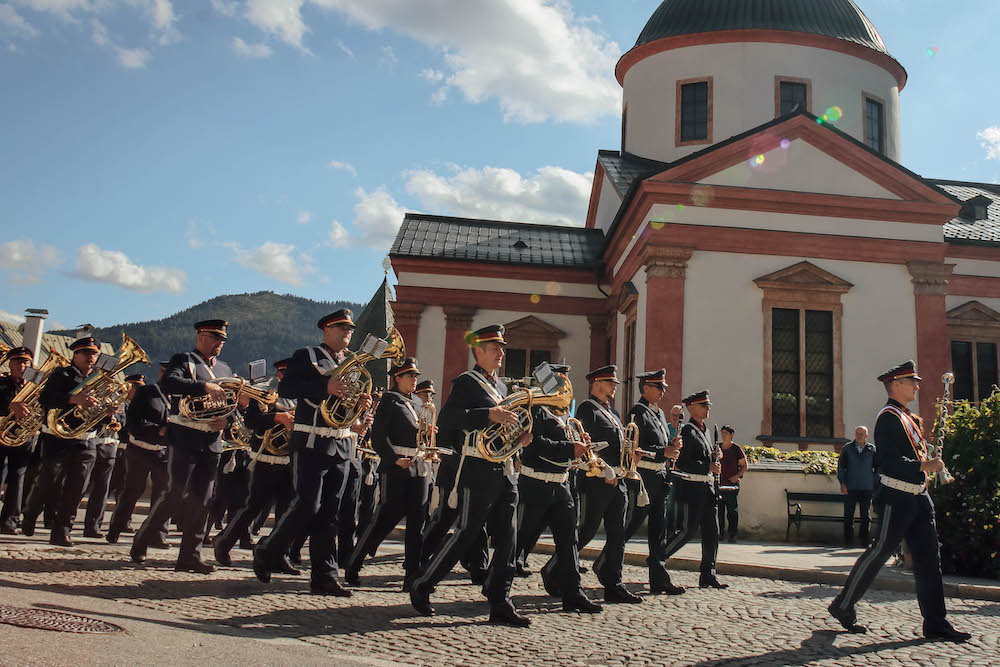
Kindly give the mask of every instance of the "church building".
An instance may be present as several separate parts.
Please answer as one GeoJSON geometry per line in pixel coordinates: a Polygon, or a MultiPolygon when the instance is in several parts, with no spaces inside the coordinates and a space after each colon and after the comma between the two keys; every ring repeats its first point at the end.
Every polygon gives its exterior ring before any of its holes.
{"type": "Polygon", "coordinates": [[[624,413],[638,397],[635,373],[664,367],[669,385],[665,406],[698,389],[711,389],[713,420],[734,425],[740,443],[823,450],[852,437],[855,425],[871,425],[885,396],[877,374],[911,357],[925,379],[916,410],[932,419],[944,372],[954,370],[956,397],[979,400],[997,383],[1000,334],[1000,186],[924,178],[901,164],[900,99],[908,74],[888,50],[875,27],[852,0],[664,0],[614,72],[623,89],[621,147],[598,151],[587,218],[574,228],[407,213],[389,254],[398,282],[393,316],[409,350],[446,397],[451,379],[470,366],[471,355],[462,342],[466,332],[492,322],[506,324],[509,346],[503,376],[522,377],[542,360],[569,362],[578,401],[586,398],[588,369],[616,362],[621,378],[616,407],[624,413]]]}

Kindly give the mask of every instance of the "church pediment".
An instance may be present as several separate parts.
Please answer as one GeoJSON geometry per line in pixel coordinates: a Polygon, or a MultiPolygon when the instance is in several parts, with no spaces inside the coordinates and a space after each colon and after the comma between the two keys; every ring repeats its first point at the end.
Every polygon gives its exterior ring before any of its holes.
{"type": "Polygon", "coordinates": [[[841,294],[851,290],[853,284],[807,261],[802,261],[793,265],[758,278],[753,281],[761,290],[804,290],[828,292],[841,294]]]}
{"type": "Polygon", "coordinates": [[[505,325],[505,336],[508,340],[520,338],[540,338],[550,340],[557,340],[566,336],[566,332],[555,326],[533,315],[530,315],[514,321],[505,325]]]}
{"type": "Polygon", "coordinates": [[[1000,313],[977,301],[970,301],[947,312],[947,319],[949,324],[992,326],[1000,326],[1000,313]]]}

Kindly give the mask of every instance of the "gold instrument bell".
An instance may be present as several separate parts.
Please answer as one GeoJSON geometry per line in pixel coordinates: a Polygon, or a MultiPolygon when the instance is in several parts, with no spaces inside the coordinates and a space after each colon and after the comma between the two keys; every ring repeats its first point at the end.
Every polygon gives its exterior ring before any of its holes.
{"type": "Polygon", "coordinates": [[[369,334],[362,343],[358,352],[345,351],[346,358],[333,372],[329,377],[346,381],[351,386],[347,397],[328,396],[320,405],[320,413],[324,420],[330,427],[339,429],[349,427],[357,421],[361,412],[357,405],[361,395],[371,394],[373,385],[371,375],[364,366],[371,361],[391,358],[396,366],[401,365],[406,357],[404,342],[397,329],[390,327],[387,339],[379,339],[369,334]]]}
{"type": "Polygon", "coordinates": [[[218,418],[227,418],[237,410],[241,396],[247,396],[260,404],[262,409],[267,405],[271,405],[277,401],[278,395],[275,391],[256,387],[250,384],[247,380],[237,377],[218,378],[212,382],[218,385],[225,391],[225,398],[220,401],[212,400],[208,395],[196,396],[184,396],[179,402],[179,414],[192,422],[206,423],[218,418]]]}
{"type": "Polygon", "coordinates": [[[25,371],[25,384],[13,398],[11,402],[21,403],[28,411],[28,415],[19,421],[12,412],[0,418],[0,446],[17,447],[28,442],[41,428],[46,416],[39,402],[39,398],[51,372],[56,368],[68,366],[71,362],[50,347],[48,359],[36,370],[32,369],[25,371]]]}

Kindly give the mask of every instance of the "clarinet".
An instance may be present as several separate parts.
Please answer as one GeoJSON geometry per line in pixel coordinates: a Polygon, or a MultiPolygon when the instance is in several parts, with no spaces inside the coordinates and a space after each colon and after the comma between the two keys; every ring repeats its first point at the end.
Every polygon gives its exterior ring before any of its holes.
{"type": "MultiPolygon", "coordinates": [[[[942,458],[944,440],[946,433],[946,422],[949,416],[948,405],[951,401],[950,394],[954,376],[950,371],[941,376],[944,387],[943,394],[938,404],[938,412],[937,416],[938,426],[934,443],[931,443],[930,452],[932,458],[942,458]]],[[[946,466],[934,476],[935,485],[948,485],[956,480],[946,466]]]]}

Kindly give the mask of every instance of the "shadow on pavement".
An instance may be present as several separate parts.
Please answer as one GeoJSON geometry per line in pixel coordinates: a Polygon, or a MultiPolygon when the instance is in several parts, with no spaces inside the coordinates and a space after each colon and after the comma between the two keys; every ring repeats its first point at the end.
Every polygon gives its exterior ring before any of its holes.
{"type": "Polygon", "coordinates": [[[811,636],[805,640],[799,648],[774,651],[762,654],[737,658],[727,658],[697,663],[697,667],[717,667],[723,665],[729,666],[759,664],[806,665],[819,660],[844,658],[892,650],[927,643],[924,638],[875,643],[863,646],[838,648],[832,644],[838,636],[848,633],[829,630],[815,630],[811,636]]]}

